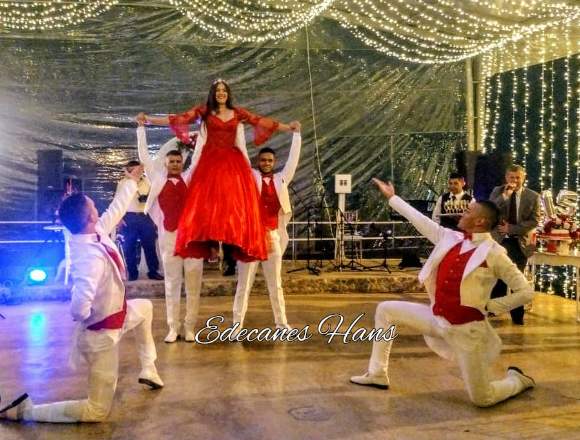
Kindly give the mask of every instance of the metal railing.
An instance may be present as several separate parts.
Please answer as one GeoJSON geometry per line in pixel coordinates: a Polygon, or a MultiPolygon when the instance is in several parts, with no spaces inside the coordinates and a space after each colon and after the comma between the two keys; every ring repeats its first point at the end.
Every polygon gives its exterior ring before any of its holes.
{"type": "MultiPolygon", "coordinates": [[[[292,260],[296,260],[297,252],[296,244],[302,242],[319,242],[324,241],[337,242],[337,238],[338,222],[328,221],[291,221],[289,224],[289,240],[292,244],[292,260]],[[327,225],[333,227],[334,236],[322,237],[303,237],[303,232],[297,236],[297,229],[301,226],[314,228],[320,225],[327,225]]],[[[390,226],[394,227],[389,235],[357,235],[357,240],[367,241],[386,240],[390,240],[393,247],[397,240],[420,239],[426,238],[421,235],[398,235],[395,233],[397,225],[411,226],[410,222],[398,221],[355,221],[353,222],[348,222],[348,226],[360,227],[361,225],[390,226]]],[[[0,226],[16,226],[29,225],[42,226],[42,231],[54,233],[62,231],[62,226],[53,223],[49,221],[0,221],[0,226]]],[[[39,244],[58,241],[65,241],[61,234],[58,239],[53,235],[47,238],[23,240],[15,239],[0,239],[0,245],[39,244]]]]}

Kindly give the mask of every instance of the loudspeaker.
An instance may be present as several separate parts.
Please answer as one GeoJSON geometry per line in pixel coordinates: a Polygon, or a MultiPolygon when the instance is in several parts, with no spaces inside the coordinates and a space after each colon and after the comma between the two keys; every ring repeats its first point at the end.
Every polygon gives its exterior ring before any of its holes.
{"type": "Polygon", "coordinates": [[[63,154],[62,150],[41,150],[37,152],[38,168],[37,167],[38,184],[38,191],[53,190],[63,189],[63,154]]]}
{"type": "Polygon", "coordinates": [[[398,266],[401,269],[410,267],[413,268],[420,268],[423,266],[418,255],[418,251],[404,251],[400,262],[398,266]]]}
{"type": "Polygon", "coordinates": [[[39,191],[37,198],[37,220],[42,221],[55,221],[57,217],[57,211],[64,196],[64,191],[61,189],[48,189],[43,191],[39,191]]]}
{"type": "Polygon", "coordinates": [[[463,151],[455,154],[456,165],[458,172],[466,176],[468,186],[473,189],[473,194],[477,200],[487,200],[492,191],[495,186],[502,185],[505,181],[505,174],[507,169],[512,163],[511,153],[495,151],[487,154],[463,151]]]}

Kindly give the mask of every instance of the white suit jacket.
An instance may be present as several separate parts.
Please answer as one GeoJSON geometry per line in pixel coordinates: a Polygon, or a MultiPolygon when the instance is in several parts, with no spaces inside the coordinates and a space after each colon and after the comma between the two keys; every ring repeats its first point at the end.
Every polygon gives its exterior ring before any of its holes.
{"type": "MultiPolygon", "coordinates": [[[[476,308],[485,315],[487,311],[497,314],[506,312],[531,301],[534,291],[518,268],[509,258],[504,248],[494,241],[490,233],[482,234],[483,241],[475,242],[477,246],[468,262],[464,272],[460,288],[460,299],[461,305],[476,308]],[[503,298],[490,299],[491,291],[496,283],[497,279],[501,279],[510,287],[512,294],[503,298]]],[[[438,265],[450,249],[463,240],[463,234],[441,226],[410,206],[397,196],[393,196],[389,202],[390,206],[410,221],[422,235],[436,245],[419,274],[419,281],[424,284],[432,303],[434,303],[438,265]]]]}
{"type": "MultiPolygon", "coordinates": [[[[125,296],[125,289],[122,276],[115,262],[104,248],[103,244],[119,252],[118,248],[109,235],[121,220],[137,190],[137,183],[131,180],[126,180],[120,188],[112,203],[99,219],[96,228],[101,242],[97,241],[96,234],[70,234],[71,270],[72,284],[71,313],[75,321],[80,323],[81,330],[85,330],[89,326],[98,322],[109,316],[122,310],[125,296]]],[[[114,339],[119,336],[120,330],[104,330],[87,333],[99,333],[104,332],[114,339]]]]}
{"type": "MultiPolygon", "coordinates": [[[[488,312],[500,314],[531,301],[534,291],[516,265],[509,259],[504,248],[494,241],[490,233],[481,233],[474,237],[475,250],[471,256],[464,271],[460,287],[460,305],[476,308],[486,316],[488,312]],[[498,278],[504,281],[512,289],[512,294],[501,298],[490,299],[491,292],[498,278]]],[[[450,249],[464,240],[463,234],[443,227],[410,206],[397,196],[393,196],[389,202],[390,206],[410,221],[420,233],[436,245],[419,274],[419,279],[425,286],[432,305],[435,301],[436,281],[439,264],[450,249]]],[[[462,325],[451,325],[442,318],[438,319],[445,335],[443,339],[425,336],[426,343],[442,357],[452,360],[455,356],[455,350],[482,350],[490,362],[498,356],[501,348],[501,340],[487,319],[462,325]]]]}
{"type": "MultiPolygon", "coordinates": [[[[139,126],[137,129],[138,153],[139,159],[145,168],[145,171],[151,182],[151,189],[144,210],[145,213],[150,215],[160,231],[163,231],[163,214],[158,202],[158,197],[167,181],[167,170],[165,164],[166,154],[172,150],[177,149],[178,138],[172,138],[162,146],[156,156],[152,157],[149,152],[146,137],[145,127],[139,126]]],[[[189,187],[190,179],[200,159],[206,140],[206,132],[205,123],[202,124],[192,158],[190,166],[182,175],[184,181],[189,187]]],[[[236,145],[242,152],[248,163],[250,163],[246,146],[243,124],[239,123],[237,128],[236,139],[236,145]]]]}
{"type": "MultiPolygon", "coordinates": [[[[287,231],[287,225],[292,216],[292,209],[288,189],[288,185],[292,180],[298,165],[301,148],[301,133],[293,133],[292,142],[288,158],[284,168],[279,172],[273,175],[274,184],[281,207],[278,218],[278,230],[280,237],[280,243],[282,254],[283,254],[287,246],[289,239],[287,231]]],[[[262,184],[262,175],[258,169],[252,169],[258,188],[259,193],[261,194],[262,184]]]]}

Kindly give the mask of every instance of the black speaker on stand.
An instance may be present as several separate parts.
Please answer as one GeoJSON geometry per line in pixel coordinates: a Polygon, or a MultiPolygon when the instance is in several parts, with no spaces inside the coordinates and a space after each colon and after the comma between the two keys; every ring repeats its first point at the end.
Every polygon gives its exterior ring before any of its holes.
{"type": "Polygon", "coordinates": [[[458,172],[466,176],[468,185],[473,191],[473,195],[478,200],[487,200],[494,187],[505,183],[505,174],[507,169],[512,163],[511,153],[494,151],[490,153],[484,154],[477,152],[462,151],[455,154],[456,166],[458,172]]]}
{"type": "Polygon", "coordinates": [[[63,177],[63,154],[62,150],[41,150],[37,152],[38,167],[37,172],[38,178],[36,212],[37,220],[43,220],[54,221],[58,207],[61,201],[64,192],[63,177]]]}

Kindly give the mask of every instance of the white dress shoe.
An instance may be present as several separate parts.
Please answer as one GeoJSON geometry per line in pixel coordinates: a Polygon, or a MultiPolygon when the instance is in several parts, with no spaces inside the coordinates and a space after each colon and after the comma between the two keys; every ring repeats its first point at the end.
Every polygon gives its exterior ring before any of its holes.
{"type": "Polygon", "coordinates": [[[353,376],[350,378],[350,382],[356,384],[366,386],[375,387],[381,389],[389,389],[389,380],[386,376],[378,375],[371,375],[367,372],[360,376],[353,376]]]}
{"type": "Polygon", "coordinates": [[[147,386],[151,389],[154,390],[164,387],[164,384],[157,372],[156,368],[154,367],[144,368],[139,375],[138,382],[147,386]]]}
{"type": "Polygon", "coordinates": [[[509,366],[506,373],[510,376],[517,377],[521,383],[522,383],[523,387],[522,391],[531,388],[535,387],[536,384],[533,378],[524,374],[522,370],[514,366],[509,366]]]}
{"type": "Polygon", "coordinates": [[[177,331],[173,329],[170,329],[167,335],[164,340],[165,343],[174,343],[178,339],[179,335],[177,331]]]}
{"type": "Polygon", "coordinates": [[[184,338],[186,342],[195,342],[195,334],[193,330],[185,330],[185,334],[184,338]]]}
{"type": "Polygon", "coordinates": [[[12,403],[5,407],[0,410],[0,418],[4,418],[9,420],[18,421],[23,419],[24,411],[34,405],[28,395],[26,393],[16,398],[12,403]]]}

